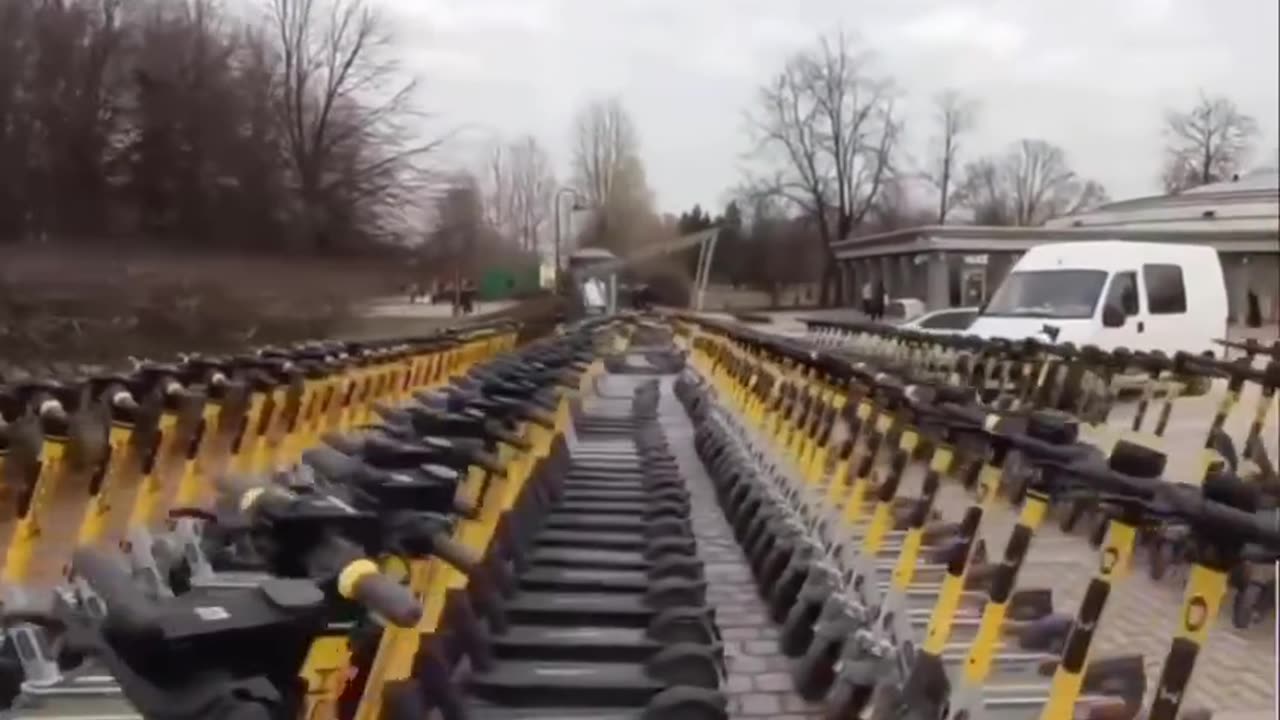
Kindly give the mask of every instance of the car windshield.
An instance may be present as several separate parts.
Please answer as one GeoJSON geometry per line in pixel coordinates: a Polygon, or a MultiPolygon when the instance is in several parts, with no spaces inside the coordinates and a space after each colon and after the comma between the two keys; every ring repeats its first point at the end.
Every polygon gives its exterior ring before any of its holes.
{"type": "Polygon", "coordinates": [[[982,312],[984,316],[1063,318],[1092,318],[1108,274],[1103,270],[1041,270],[1013,272],[1008,276],[982,312]]]}

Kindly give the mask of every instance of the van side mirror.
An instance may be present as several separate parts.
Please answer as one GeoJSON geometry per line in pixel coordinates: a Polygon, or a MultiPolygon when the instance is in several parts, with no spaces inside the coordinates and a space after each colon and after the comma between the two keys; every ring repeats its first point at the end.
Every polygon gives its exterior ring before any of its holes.
{"type": "Polygon", "coordinates": [[[1111,303],[1104,305],[1102,313],[1102,323],[1104,327],[1113,328],[1118,328],[1124,326],[1127,317],[1123,310],[1117,305],[1111,303]]]}

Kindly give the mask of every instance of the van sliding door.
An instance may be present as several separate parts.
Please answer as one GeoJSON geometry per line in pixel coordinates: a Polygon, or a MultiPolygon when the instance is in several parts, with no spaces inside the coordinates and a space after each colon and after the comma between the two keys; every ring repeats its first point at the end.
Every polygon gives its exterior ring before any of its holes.
{"type": "Polygon", "coordinates": [[[1147,329],[1141,301],[1137,271],[1122,271],[1113,274],[1106,292],[1097,312],[1098,330],[1096,344],[1106,350],[1121,347],[1137,350],[1149,349],[1147,342],[1147,329]],[[1101,323],[1103,308],[1112,304],[1123,310],[1126,316],[1126,322],[1121,327],[1109,328],[1101,323]]]}
{"type": "Polygon", "coordinates": [[[1182,268],[1175,264],[1144,264],[1142,270],[1143,295],[1146,305],[1146,326],[1147,344],[1146,349],[1157,350],[1170,354],[1180,350],[1199,352],[1210,346],[1204,337],[1205,330],[1188,315],[1188,306],[1182,268]]]}

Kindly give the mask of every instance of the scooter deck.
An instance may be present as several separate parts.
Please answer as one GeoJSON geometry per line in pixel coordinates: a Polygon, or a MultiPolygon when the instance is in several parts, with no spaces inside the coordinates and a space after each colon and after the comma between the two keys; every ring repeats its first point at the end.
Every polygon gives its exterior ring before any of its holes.
{"type": "Polygon", "coordinates": [[[633,532],[618,532],[594,531],[587,529],[565,527],[563,528],[549,528],[538,534],[537,541],[540,548],[552,547],[570,549],[590,548],[603,550],[624,551],[642,551],[652,543],[649,539],[633,532]]]}
{"type": "Polygon", "coordinates": [[[491,671],[474,675],[467,681],[471,694],[482,699],[519,705],[580,704],[593,707],[602,704],[642,705],[668,686],[664,683],[649,677],[643,664],[620,662],[583,662],[538,660],[502,662],[491,671]]]}
{"type": "Polygon", "coordinates": [[[651,500],[622,501],[578,500],[567,499],[557,503],[557,512],[567,514],[616,515],[623,515],[629,517],[642,516],[647,514],[655,506],[651,500]]]}
{"type": "Polygon", "coordinates": [[[118,720],[142,717],[128,700],[121,694],[118,685],[100,683],[95,678],[85,683],[71,682],[54,691],[38,696],[26,696],[21,699],[21,705],[16,705],[4,713],[4,717],[23,718],[61,718],[68,720],[76,718],[118,720]]]}
{"type": "Polygon", "coordinates": [[[564,491],[570,493],[579,491],[594,492],[621,492],[648,493],[654,484],[644,476],[638,474],[633,477],[611,479],[591,478],[567,479],[563,485],[564,491]]]}
{"type": "Polygon", "coordinates": [[[567,514],[556,511],[548,515],[545,521],[545,526],[549,529],[570,529],[598,531],[612,531],[639,534],[643,540],[644,532],[651,524],[649,519],[632,515],[589,515],[567,514]]]}
{"type": "Polygon", "coordinates": [[[564,487],[587,487],[600,489],[615,488],[646,488],[664,480],[664,475],[660,473],[652,473],[634,469],[628,470],[586,471],[579,470],[571,471],[564,480],[564,487]]]}
{"type": "Polygon", "coordinates": [[[550,546],[536,549],[530,557],[531,563],[538,567],[555,567],[594,568],[614,570],[646,570],[655,564],[645,556],[643,551],[630,552],[626,551],[586,549],[550,546]]]}
{"type": "Polygon", "coordinates": [[[607,483],[611,480],[629,480],[648,483],[665,475],[674,475],[678,472],[676,466],[664,466],[660,465],[655,468],[636,468],[637,460],[619,462],[609,465],[573,466],[564,477],[564,482],[571,484],[577,480],[602,480],[607,483]]]}
{"type": "Polygon", "coordinates": [[[495,654],[502,659],[529,659],[562,661],[615,662],[643,662],[664,646],[649,638],[645,629],[618,627],[568,627],[519,625],[509,628],[507,632],[492,638],[495,654]]]}
{"type": "Polygon", "coordinates": [[[549,567],[534,567],[521,575],[519,582],[521,587],[528,590],[559,590],[610,593],[642,593],[654,582],[645,571],[609,570],[585,568],[549,567]]]}
{"type": "Polygon", "coordinates": [[[646,628],[657,610],[647,606],[644,596],[622,593],[552,592],[522,592],[503,606],[512,622],[520,624],[609,625],[637,628],[646,628]]]}
{"type": "Polygon", "coordinates": [[[643,710],[634,708],[520,708],[500,707],[479,702],[468,705],[467,716],[473,720],[639,720],[643,715],[643,710]]]}
{"type": "Polygon", "coordinates": [[[561,503],[603,502],[610,503],[637,503],[650,501],[655,495],[647,489],[632,489],[607,487],[598,489],[594,488],[582,488],[572,485],[567,487],[561,497],[561,503]]]}

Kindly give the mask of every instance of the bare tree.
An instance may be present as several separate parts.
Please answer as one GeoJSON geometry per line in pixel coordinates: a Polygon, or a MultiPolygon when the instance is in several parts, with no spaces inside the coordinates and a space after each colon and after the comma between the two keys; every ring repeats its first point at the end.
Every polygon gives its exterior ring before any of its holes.
{"type": "Polygon", "coordinates": [[[980,225],[1005,226],[1016,224],[1013,215],[1013,202],[1006,184],[1001,164],[995,158],[985,157],[965,164],[961,183],[957,190],[957,203],[971,210],[974,222],[980,225]]]}
{"type": "Polygon", "coordinates": [[[0,232],[13,237],[42,237],[91,234],[107,220],[109,206],[108,166],[121,120],[117,96],[125,75],[122,61],[125,36],[120,0],[83,0],[79,2],[36,2],[32,0],[6,0],[0,10],[0,176],[0,232]]]}
{"type": "Polygon", "coordinates": [[[835,303],[844,293],[831,244],[851,234],[863,222],[892,172],[893,156],[900,131],[892,81],[872,72],[872,56],[855,50],[849,37],[840,33],[820,39],[816,47],[792,56],[778,74],[760,90],[757,112],[747,115],[757,158],[773,164],[774,173],[749,179],[756,193],[781,197],[812,221],[823,254],[822,302],[835,303]]]}
{"type": "Polygon", "coordinates": [[[415,188],[413,181],[420,178],[415,162],[440,146],[442,139],[411,143],[405,122],[421,116],[410,106],[416,85],[413,80],[399,81],[399,67],[387,51],[390,42],[368,0],[271,0],[273,24],[282,65],[279,110],[285,137],[286,154],[296,183],[298,207],[308,242],[317,249],[326,249],[338,242],[337,234],[351,229],[352,214],[376,224],[380,215],[401,204],[415,188]]]}
{"type": "Polygon", "coordinates": [[[1111,201],[1110,197],[1105,187],[1098,181],[1089,179],[1079,184],[1074,192],[1069,195],[1073,197],[1058,214],[1069,215],[1089,211],[1111,201]]]}
{"type": "Polygon", "coordinates": [[[577,188],[592,206],[602,206],[608,199],[611,189],[629,159],[634,159],[638,152],[638,139],[633,121],[617,97],[592,102],[580,110],[575,118],[573,128],[572,171],[577,188]]]}
{"type": "Polygon", "coordinates": [[[970,131],[976,123],[977,109],[976,101],[965,97],[958,90],[946,90],[934,98],[934,119],[937,124],[937,136],[933,139],[934,153],[926,171],[926,177],[939,193],[939,206],[936,220],[938,224],[945,224],[957,192],[960,168],[958,162],[961,146],[960,137],[970,131]]]}
{"type": "Polygon", "coordinates": [[[580,245],[603,247],[624,254],[653,239],[661,223],[654,212],[652,194],[648,187],[634,124],[626,110],[616,98],[589,103],[578,114],[573,125],[573,144],[572,174],[577,188],[590,208],[591,214],[578,239],[580,245]]]}
{"type": "Polygon", "coordinates": [[[966,165],[957,200],[969,208],[978,224],[1027,226],[1040,225],[1050,218],[1090,209],[1107,200],[1106,191],[1099,182],[1080,178],[1069,166],[1065,152],[1059,147],[1043,140],[1024,139],[1017,142],[1001,156],[982,158],[966,165]]]}
{"type": "Polygon", "coordinates": [[[1078,190],[1076,173],[1068,166],[1065,153],[1062,149],[1045,141],[1023,139],[1016,144],[1016,150],[1007,155],[1005,161],[1006,174],[1012,197],[1015,223],[1021,226],[1036,225],[1061,212],[1078,190]]]}
{"type": "Polygon", "coordinates": [[[468,174],[458,174],[448,179],[445,189],[436,200],[434,226],[429,234],[425,250],[431,265],[456,287],[461,280],[470,276],[478,267],[491,228],[486,220],[482,193],[476,178],[468,174]]]}
{"type": "MultiPolygon", "coordinates": [[[[906,182],[909,178],[895,176],[887,179],[872,209],[864,220],[862,230],[869,233],[887,232],[910,227],[917,227],[938,221],[938,215],[936,210],[919,206],[913,202],[906,182]]],[[[956,177],[951,183],[958,186],[960,167],[953,171],[956,177]]],[[[952,195],[956,195],[956,190],[952,189],[952,195]]]]}
{"type": "Polygon", "coordinates": [[[485,219],[496,231],[513,238],[516,223],[513,196],[512,159],[509,146],[501,140],[494,140],[487,153],[483,176],[483,208],[485,219]]]}
{"type": "Polygon", "coordinates": [[[555,184],[549,156],[533,136],[525,136],[517,140],[508,142],[498,141],[489,149],[484,174],[484,195],[485,215],[488,222],[497,232],[513,242],[523,251],[533,252],[538,250],[540,235],[551,213],[555,184]]]}
{"type": "Polygon", "coordinates": [[[556,184],[549,156],[533,136],[527,136],[512,144],[510,150],[511,190],[517,234],[520,248],[529,252],[537,252],[540,248],[540,239],[551,214],[556,184]]]}
{"type": "Polygon", "coordinates": [[[1194,106],[1186,112],[1168,111],[1165,115],[1165,130],[1166,145],[1162,181],[1167,192],[1174,193],[1193,187],[1227,179],[1240,170],[1248,160],[1259,132],[1256,120],[1242,111],[1231,99],[1221,96],[1207,96],[1202,92],[1194,106]]]}

